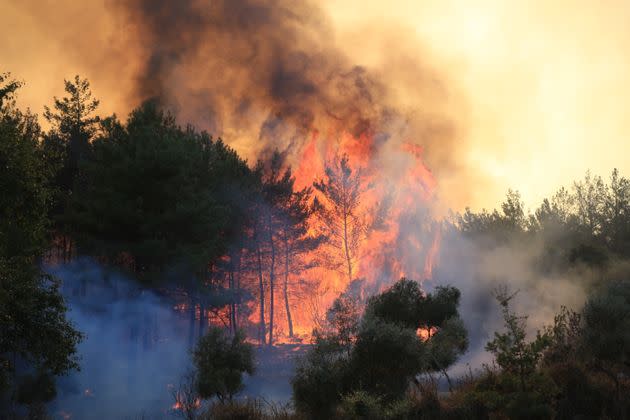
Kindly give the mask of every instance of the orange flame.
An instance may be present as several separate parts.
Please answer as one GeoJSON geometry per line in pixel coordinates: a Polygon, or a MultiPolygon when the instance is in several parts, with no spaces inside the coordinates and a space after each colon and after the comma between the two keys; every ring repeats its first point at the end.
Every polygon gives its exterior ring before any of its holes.
{"type": "MultiPolygon", "coordinates": [[[[325,133],[314,131],[293,160],[292,166],[296,190],[308,187],[324,176],[327,164],[342,155],[347,155],[352,169],[361,171],[363,175],[361,182],[362,195],[358,210],[370,228],[359,246],[356,265],[353,271],[354,278],[362,280],[360,297],[381,291],[400,277],[407,277],[422,282],[431,278],[440,245],[440,225],[433,221],[431,210],[437,184],[432,172],[424,165],[424,147],[410,142],[386,142],[368,131],[356,136],[344,131],[337,132],[330,130],[325,133]]],[[[304,280],[313,285],[311,289],[291,297],[290,307],[293,324],[294,340],[308,339],[334,299],[349,287],[348,275],[319,266],[314,266],[299,275],[291,275],[290,280],[293,284],[304,280]]],[[[287,318],[281,281],[278,277],[274,305],[274,343],[288,343],[287,318]]],[[[257,298],[246,303],[247,319],[252,326],[258,324],[260,315],[257,298]]],[[[270,298],[265,296],[265,321],[269,322],[270,298]]],[[[308,234],[316,235],[318,221],[314,217],[308,234]]],[[[305,258],[310,261],[317,261],[317,255],[310,255],[305,258]]]]}
{"type": "MultiPolygon", "coordinates": [[[[184,409],[184,406],[181,401],[178,395],[177,401],[173,404],[171,408],[174,410],[180,410],[184,409]]],[[[194,404],[194,408],[199,408],[201,405],[201,400],[198,398],[196,398],[194,404]]]]}
{"type": "Polygon", "coordinates": [[[437,328],[435,327],[430,327],[429,329],[421,328],[417,329],[416,333],[419,338],[423,341],[427,341],[428,340],[437,332],[437,328]]]}
{"type": "MultiPolygon", "coordinates": [[[[381,154],[374,135],[366,133],[356,136],[343,131],[340,135],[323,137],[315,132],[304,148],[294,171],[297,188],[309,186],[324,175],[324,168],[334,157],[346,154],[353,169],[360,169],[365,176],[362,182],[363,195],[360,211],[367,216],[369,225],[376,222],[375,208],[390,201],[386,219],[378,229],[371,230],[360,246],[356,278],[364,279],[367,287],[374,291],[381,290],[396,279],[404,276],[421,281],[431,278],[440,244],[439,226],[430,218],[430,209],[437,183],[430,170],[425,166],[422,146],[407,142],[398,145],[397,149],[381,154]],[[422,217],[423,210],[427,217],[422,217]]],[[[336,296],[348,287],[347,276],[321,268],[311,269],[310,275],[319,280],[319,294],[323,296],[321,306],[325,310],[336,296]]],[[[308,325],[307,330],[313,325],[306,320],[306,314],[300,314],[303,321],[308,325]]]]}

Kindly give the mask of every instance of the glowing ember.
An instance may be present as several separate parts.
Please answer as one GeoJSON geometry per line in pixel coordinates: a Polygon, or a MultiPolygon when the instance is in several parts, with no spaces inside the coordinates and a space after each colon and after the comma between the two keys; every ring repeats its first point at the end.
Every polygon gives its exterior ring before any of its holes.
{"type": "MultiPolygon", "coordinates": [[[[184,409],[184,405],[178,397],[178,400],[173,404],[171,408],[174,410],[182,410],[184,409]]],[[[196,398],[194,404],[194,408],[199,408],[201,405],[201,400],[198,398],[196,398]]]]}
{"type": "Polygon", "coordinates": [[[70,420],[72,417],[72,413],[69,413],[64,411],[60,411],[59,414],[64,420],[70,420]]]}
{"type": "Polygon", "coordinates": [[[422,341],[426,341],[430,338],[437,332],[437,328],[433,327],[432,327],[428,329],[422,328],[417,329],[416,334],[422,341]]]}

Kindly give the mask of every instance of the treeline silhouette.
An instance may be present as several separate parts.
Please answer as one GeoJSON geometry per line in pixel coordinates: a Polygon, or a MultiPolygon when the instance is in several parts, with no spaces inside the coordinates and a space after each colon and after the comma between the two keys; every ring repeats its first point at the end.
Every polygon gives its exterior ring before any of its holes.
{"type": "Polygon", "coordinates": [[[293,382],[293,407],[232,399],[242,388],[242,373],[253,373],[253,353],[242,331],[262,344],[274,344],[282,321],[296,343],[291,308],[300,297],[313,292],[318,285],[301,274],[316,265],[343,272],[352,281],[362,227],[352,225],[360,193],[359,175],[344,156],[329,164],[322,180],[315,180],[314,188],[296,189],[293,174],[278,151],[251,166],[224,142],[190,126],[180,127],[173,116],[151,101],[141,104],[123,123],[116,115],[100,118],[87,80],[78,77],[65,82],[65,96],[55,99],[43,115],[50,128],[42,131],[35,115],[16,106],[15,96],[21,84],[5,74],[0,76],[0,352],[0,410],[16,416],[25,405],[31,418],[45,416],[44,404],[56,396],[54,377],[79,368],[77,345],[83,337],[66,319],[66,306],[57,280],[42,271],[42,263],[67,262],[81,254],[132,273],[143,286],[160,290],[182,304],[190,318],[190,345],[197,322],[200,339],[193,352],[195,369],[174,396],[181,412],[189,418],[312,418],[382,419],[486,418],[629,418],[630,410],[630,181],[614,170],[608,182],[589,173],[570,188],[560,190],[529,214],[517,192],[510,191],[498,210],[459,213],[442,223],[443,237],[471,241],[480,252],[504,249],[524,255],[532,272],[543,277],[555,272],[579,282],[589,295],[583,308],[557,308],[555,319],[532,339],[527,336],[526,314],[515,314],[512,304],[520,295],[506,286],[493,291],[505,325],[486,345],[495,363],[473,368],[463,377],[452,377],[448,371],[468,349],[469,339],[460,308],[461,291],[444,285],[427,294],[414,280],[401,279],[382,293],[366,299],[349,290],[338,297],[314,331],[307,353],[298,362],[293,382]],[[209,316],[226,327],[205,331],[209,316]],[[278,317],[276,299],[281,299],[285,317],[278,317]],[[201,410],[200,398],[213,402],[207,410],[201,410]],[[313,236],[312,219],[320,222],[313,236]]]}
{"type": "MultiPolygon", "coordinates": [[[[273,345],[279,330],[286,331],[289,339],[300,341],[294,334],[292,311],[297,299],[318,287],[300,274],[318,263],[304,256],[328,241],[322,235],[309,233],[309,219],[320,206],[313,206],[312,188],[295,189],[295,179],[280,152],[272,151],[267,158],[250,165],[224,142],[190,126],[180,127],[171,114],[161,109],[155,101],[147,101],[131,112],[126,122],[116,116],[102,117],[97,114],[99,101],[93,97],[88,80],[78,77],[64,82],[65,95],[54,98],[43,114],[49,129],[41,130],[37,116],[16,106],[16,97],[22,83],[3,73],[0,79],[3,161],[2,279],[3,328],[1,354],[2,389],[8,406],[18,403],[38,407],[55,396],[53,377],[77,368],[76,346],[82,337],[65,318],[65,304],[59,293],[59,283],[40,269],[43,263],[66,263],[79,256],[91,256],[104,265],[129,272],[144,286],[170,296],[190,318],[190,346],[204,334],[209,322],[227,326],[233,336],[243,327],[262,344],[273,345]],[[32,289],[51,301],[42,303],[24,298],[32,289]],[[250,321],[253,308],[258,308],[258,320],[250,321]],[[28,277],[30,283],[18,281],[15,273],[28,277]],[[47,387],[46,396],[39,393],[41,387],[47,387]],[[282,321],[275,311],[283,308],[282,321]]],[[[327,187],[343,189],[349,167],[329,167],[327,187]]],[[[84,284],[77,293],[85,293],[89,285],[84,284]]],[[[321,200],[332,193],[323,190],[321,200]]],[[[331,204],[338,198],[330,196],[331,204]]]]}

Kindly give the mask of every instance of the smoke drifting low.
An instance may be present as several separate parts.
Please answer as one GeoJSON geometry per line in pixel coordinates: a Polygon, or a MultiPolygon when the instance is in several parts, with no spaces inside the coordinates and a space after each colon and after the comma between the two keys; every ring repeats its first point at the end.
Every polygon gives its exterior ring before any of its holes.
{"type": "MultiPolygon", "coordinates": [[[[47,271],[62,281],[62,292],[69,306],[68,317],[86,337],[78,347],[81,370],[57,379],[58,397],[50,403],[49,412],[55,419],[88,419],[92,418],[125,419],[145,418],[156,419],[179,418],[178,413],[173,409],[174,399],[173,394],[192,367],[190,350],[198,338],[198,319],[192,326],[189,321],[189,312],[182,313],[174,309],[172,299],[141,288],[138,283],[117,271],[102,266],[89,258],[81,258],[69,264],[48,267],[47,271]]],[[[289,379],[293,372],[293,358],[300,353],[281,348],[276,349],[256,348],[256,371],[254,375],[244,377],[245,390],[239,395],[243,397],[264,398],[274,401],[287,401],[290,397],[289,379]]]]}
{"type": "Polygon", "coordinates": [[[152,292],[141,290],[136,283],[115,272],[104,269],[89,259],[81,259],[69,265],[54,267],[48,270],[63,282],[62,291],[70,307],[69,317],[75,326],[87,336],[79,347],[81,371],[58,379],[58,395],[49,411],[59,419],[69,414],[72,419],[93,418],[131,418],[143,415],[152,418],[168,418],[173,401],[169,387],[177,385],[190,364],[186,320],[177,314],[167,302],[152,292]]]}
{"type": "Polygon", "coordinates": [[[556,266],[548,270],[541,270],[539,264],[544,258],[545,248],[541,242],[524,243],[516,240],[505,244],[495,243],[491,244],[468,238],[455,230],[444,235],[433,280],[428,286],[448,284],[458,287],[462,294],[460,311],[469,335],[470,345],[468,351],[451,370],[455,376],[467,374],[469,367],[474,370],[481,368],[483,363],[492,364],[492,355],[484,350],[486,343],[492,339],[495,331],[503,331],[504,323],[498,302],[493,297],[494,291],[505,286],[510,293],[517,293],[511,303],[511,308],[518,316],[527,316],[527,330],[530,340],[534,338],[537,331],[553,324],[555,314],[559,313],[563,306],[575,311],[581,311],[589,290],[602,274],[587,267],[577,265],[569,271],[556,266]]]}

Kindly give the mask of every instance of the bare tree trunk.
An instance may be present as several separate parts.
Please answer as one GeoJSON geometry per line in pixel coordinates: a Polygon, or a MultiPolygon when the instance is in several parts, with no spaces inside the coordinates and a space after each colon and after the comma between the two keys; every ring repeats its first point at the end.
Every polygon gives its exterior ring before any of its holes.
{"type": "Polygon", "coordinates": [[[288,296],[288,286],[289,270],[290,262],[289,264],[290,257],[290,253],[288,240],[285,234],[285,267],[284,290],[284,300],[287,319],[289,333],[289,337],[293,338],[293,325],[290,308],[288,296]]]}
{"type": "Polygon", "coordinates": [[[192,348],[194,344],[194,340],[195,320],[195,315],[196,309],[195,305],[192,300],[193,299],[190,299],[189,306],[189,347],[192,348]]]}
{"type": "Polygon", "coordinates": [[[204,272],[198,274],[197,282],[199,285],[197,298],[199,309],[198,330],[197,332],[199,340],[204,336],[208,319],[204,302],[205,300],[205,289],[207,282],[211,277],[212,273],[208,265],[206,265],[204,272]]]}
{"type": "Polygon", "coordinates": [[[351,259],[348,242],[348,216],[344,205],[344,215],[343,220],[344,232],[343,236],[345,255],[347,264],[348,272],[348,278],[351,283],[352,279],[352,264],[351,259]]]}
{"type": "Polygon", "coordinates": [[[271,229],[271,220],[269,220],[270,224],[270,231],[269,235],[271,251],[270,274],[270,305],[269,328],[269,346],[273,345],[274,314],[274,297],[275,275],[275,253],[276,253],[274,240],[273,239],[273,232],[271,229]]]}
{"type": "Polygon", "coordinates": [[[259,318],[259,339],[262,345],[266,343],[266,335],[265,312],[265,303],[264,288],[262,266],[262,252],[260,248],[260,244],[257,239],[257,256],[259,283],[259,297],[260,295],[259,304],[260,313],[259,318]]]}
{"type": "Polygon", "coordinates": [[[236,304],[234,300],[235,286],[235,278],[234,269],[232,266],[229,273],[229,288],[232,294],[232,300],[230,304],[230,330],[233,335],[236,331],[236,304]]]}
{"type": "Polygon", "coordinates": [[[198,336],[200,340],[203,336],[205,332],[205,323],[204,321],[208,319],[205,315],[205,306],[201,302],[199,306],[200,308],[199,325],[198,336]]]}
{"type": "Polygon", "coordinates": [[[237,302],[235,306],[235,316],[234,316],[237,329],[240,324],[239,313],[240,315],[241,295],[240,280],[241,276],[242,264],[242,255],[239,255],[238,263],[237,268],[235,275],[235,279],[237,292],[237,302]]]}
{"type": "Polygon", "coordinates": [[[68,262],[67,251],[67,244],[66,235],[64,234],[62,234],[62,238],[63,256],[63,262],[66,263],[68,262]]]}

